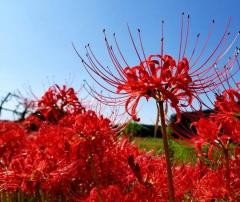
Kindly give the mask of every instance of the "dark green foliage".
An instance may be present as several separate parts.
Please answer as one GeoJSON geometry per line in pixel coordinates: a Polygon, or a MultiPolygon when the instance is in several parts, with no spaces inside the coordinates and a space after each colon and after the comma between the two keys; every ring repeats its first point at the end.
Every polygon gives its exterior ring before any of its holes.
{"type": "Polygon", "coordinates": [[[136,122],[133,121],[129,123],[126,127],[124,131],[125,133],[126,134],[131,137],[135,136],[141,131],[142,127],[141,125],[136,122]]]}
{"type": "Polygon", "coordinates": [[[176,123],[177,119],[177,118],[176,114],[171,115],[169,122],[169,129],[170,127],[172,132],[171,135],[175,138],[179,138],[179,134],[181,134],[181,136],[185,138],[189,138],[193,135],[196,134],[196,130],[194,126],[190,125],[194,122],[198,121],[201,117],[205,117],[209,115],[213,110],[202,110],[204,111],[189,112],[185,112],[181,114],[181,119],[180,123],[176,123]]]}
{"type": "MultiPolygon", "coordinates": [[[[154,131],[155,127],[154,125],[140,124],[139,124],[135,122],[130,122],[127,126],[125,130],[124,129],[124,133],[128,135],[128,136],[141,137],[154,137],[154,131]]],[[[157,137],[162,137],[161,133],[161,129],[158,129],[157,137]]]]}

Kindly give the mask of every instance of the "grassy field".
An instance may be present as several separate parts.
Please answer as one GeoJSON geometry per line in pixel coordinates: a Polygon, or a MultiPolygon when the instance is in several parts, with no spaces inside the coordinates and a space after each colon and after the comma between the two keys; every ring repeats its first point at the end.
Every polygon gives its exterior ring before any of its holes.
{"type": "MultiPolygon", "coordinates": [[[[192,146],[185,142],[181,140],[177,141],[170,139],[169,141],[169,145],[171,153],[171,157],[174,162],[177,163],[186,163],[190,162],[193,163],[196,161],[196,157],[195,152],[193,146],[192,146]]],[[[147,151],[148,151],[152,150],[156,155],[161,154],[164,152],[163,149],[163,143],[161,138],[154,138],[148,137],[144,138],[136,137],[133,140],[133,141],[138,147],[147,151]]]]}

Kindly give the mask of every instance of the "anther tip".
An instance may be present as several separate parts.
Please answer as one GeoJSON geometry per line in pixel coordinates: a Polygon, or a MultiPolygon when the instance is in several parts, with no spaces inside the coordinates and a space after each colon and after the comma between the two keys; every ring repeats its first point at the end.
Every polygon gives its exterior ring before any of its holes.
{"type": "Polygon", "coordinates": [[[187,17],[188,17],[189,20],[190,16],[189,13],[187,17]]]}
{"type": "Polygon", "coordinates": [[[162,25],[164,22],[164,20],[162,20],[162,25]]]}
{"type": "Polygon", "coordinates": [[[212,23],[215,23],[215,20],[213,18],[212,23]]]}
{"type": "Polygon", "coordinates": [[[138,29],[137,29],[139,33],[140,31],[139,27],[138,29]]]}
{"type": "Polygon", "coordinates": [[[198,38],[200,35],[200,33],[198,33],[197,36],[198,38]]]}
{"type": "Polygon", "coordinates": [[[182,12],[182,16],[183,15],[186,13],[182,12]]]}
{"type": "Polygon", "coordinates": [[[105,27],[103,30],[103,33],[105,33],[106,29],[105,31],[105,27]]]}

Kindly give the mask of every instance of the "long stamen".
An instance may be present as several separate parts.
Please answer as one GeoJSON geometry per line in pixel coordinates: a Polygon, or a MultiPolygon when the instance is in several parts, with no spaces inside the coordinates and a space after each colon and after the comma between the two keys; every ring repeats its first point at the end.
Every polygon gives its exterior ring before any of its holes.
{"type": "Polygon", "coordinates": [[[209,30],[209,32],[207,36],[206,40],[203,47],[200,52],[200,53],[195,60],[192,65],[190,65],[192,69],[194,66],[195,66],[205,51],[207,47],[209,41],[213,32],[213,26],[215,22],[213,19],[211,26],[209,30]]]}
{"type": "MultiPolygon", "coordinates": [[[[205,94],[207,98],[210,102],[212,105],[213,106],[214,106],[214,102],[213,104],[212,99],[210,99],[207,92],[206,91],[204,87],[204,94],[205,94]]],[[[201,79],[199,79],[200,81],[200,85],[201,83],[201,79]]]]}
{"type": "MultiPolygon", "coordinates": [[[[89,88],[84,87],[85,89],[88,93],[90,95],[97,100],[106,105],[111,106],[116,106],[116,100],[113,99],[112,96],[105,96],[97,91],[91,86],[86,82],[86,83],[88,87],[89,88]]],[[[122,106],[124,105],[126,101],[124,101],[128,98],[127,94],[126,96],[121,96],[121,97],[119,96],[117,100],[117,104],[122,106]]]]}
{"type": "MultiPolygon", "coordinates": [[[[119,94],[117,93],[114,91],[113,91],[106,87],[101,84],[92,74],[89,70],[88,71],[89,66],[86,67],[86,63],[83,63],[84,66],[86,70],[92,79],[100,86],[107,91],[112,93],[115,94],[119,94]]],[[[112,82],[111,85],[113,86],[112,82]]],[[[117,87],[116,85],[115,87],[117,87]]],[[[104,81],[104,78],[103,79],[104,81]]]]}
{"type": "Polygon", "coordinates": [[[226,55],[236,42],[238,39],[240,35],[240,30],[236,35],[232,41],[221,56],[219,57],[219,61],[220,60],[226,55]]]}
{"type": "Polygon", "coordinates": [[[98,81],[96,79],[89,70],[89,69],[95,74],[101,78],[114,87],[118,87],[117,86],[114,82],[109,81],[105,74],[101,75],[101,72],[97,72],[94,68],[84,61],[84,60],[80,55],[76,49],[74,45],[73,46],[73,47],[78,56],[81,60],[84,67],[92,79],[100,86],[107,91],[112,93],[115,94],[119,94],[115,92],[104,86],[98,81]]]}
{"type": "MultiPolygon", "coordinates": [[[[141,33],[139,32],[141,32],[139,28],[138,30],[138,36],[141,47],[142,52],[144,57],[145,62],[147,62],[147,60],[146,55],[144,50],[142,41],[141,37],[141,33]]],[[[148,72],[151,76],[152,75],[149,65],[146,63],[148,72]]]]}
{"type": "Polygon", "coordinates": [[[141,30],[139,28],[138,30],[138,36],[141,47],[142,53],[144,57],[145,61],[147,61],[145,52],[143,46],[141,34],[141,30]]]}
{"type": "MultiPolygon", "coordinates": [[[[96,65],[95,66],[97,71],[101,73],[99,74],[105,75],[103,76],[107,76],[107,75],[103,73],[105,72],[111,76],[115,79],[119,81],[119,79],[113,75],[113,73],[105,68],[99,61],[96,57],[91,49],[90,45],[88,43],[88,47],[87,45],[86,48],[88,54],[87,56],[89,55],[89,59],[92,61],[93,61],[92,58],[94,59],[99,66],[98,68],[96,65]],[[90,54],[88,53],[88,49],[90,53],[90,54]],[[100,69],[100,68],[103,70],[102,72],[100,69]],[[90,57],[90,55],[91,54],[92,57],[90,57]]],[[[92,63],[95,64],[94,62],[92,63]]]]}
{"type": "Polygon", "coordinates": [[[214,67],[214,71],[215,71],[218,78],[221,84],[225,91],[226,89],[224,83],[222,82],[217,70],[217,64],[215,69],[214,67]]]}
{"type": "Polygon", "coordinates": [[[178,59],[178,63],[180,60],[180,59],[182,48],[182,44],[183,32],[183,28],[184,22],[183,24],[184,19],[183,21],[184,15],[184,11],[182,14],[181,23],[181,27],[180,40],[179,54],[178,59]]]}
{"type": "Polygon", "coordinates": [[[123,55],[118,43],[116,38],[116,34],[114,33],[113,35],[115,44],[120,55],[122,59],[126,65],[127,66],[129,66],[126,60],[123,55]]]}
{"type": "Polygon", "coordinates": [[[119,82],[122,82],[119,78],[115,77],[112,72],[108,69],[104,67],[102,68],[103,70],[102,72],[94,62],[90,56],[88,52],[87,52],[86,56],[88,60],[89,64],[87,65],[91,67],[88,67],[97,75],[103,79],[103,80],[108,81],[109,81],[109,83],[113,84],[118,85],[119,82]]]}
{"type": "Polygon", "coordinates": [[[108,52],[111,60],[120,77],[124,80],[122,81],[126,81],[126,80],[123,75],[125,75],[124,71],[117,58],[113,51],[112,46],[110,46],[106,36],[105,29],[104,31],[105,41],[108,52]]]}
{"type": "MultiPolygon", "coordinates": [[[[164,54],[164,22],[162,19],[161,26],[161,56],[165,55],[164,54]]],[[[163,64],[163,63],[162,59],[160,62],[161,68],[163,64]]]]}
{"type": "Polygon", "coordinates": [[[190,26],[190,15],[188,15],[187,19],[188,17],[187,22],[187,27],[186,36],[184,49],[182,58],[185,56],[186,48],[187,50],[188,38],[190,26]]]}
{"type": "MultiPolygon", "coordinates": [[[[201,77],[204,79],[202,79],[204,83],[211,83],[215,82],[215,86],[221,85],[221,83],[223,83],[229,80],[230,76],[233,77],[236,73],[237,72],[232,73],[227,77],[223,80],[219,82],[214,81],[217,79],[218,81],[220,77],[221,77],[225,78],[223,77],[229,72],[226,72],[226,68],[228,70],[232,69],[232,68],[234,65],[236,61],[237,55],[234,55],[233,59],[229,60],[223,67],[218,68],[219,70],[218,69],[218,74],[216,74],[215,70],[214,72],[211,76],[205,77],[205,76],[207,72],[205,70],[198,74],[199,75],[195,74],[199,77],[197,78],[201,77]],[[224,67],[226,66],[227,68],[224,67]]],[[[212,64],[210,67],[214,66],[215,68],[216,64],[215,62],[213,66],[212,64]]],[[[208,67],[207,69],[209,69],[208,67]]]]}
{"type": "Polygon", "coordinates": [[[196,51],[197,46],[199,41],[200,33],[198,33],[196,39],[193,49],[192,53],[189,59],[189,63],[191,63],[191,61],[196,51]]]}
{"type": "Polygon", "coordinates": [[[142,60],[138,51],[135,43],[133,39],[133,38],[129,25],[127,25],[129,34],[131,39],[132,44],[133,44],[134,49],[140,62],[140,64],[142,60]]]}
{"type": "MultiPolygon", "coordinates": [[[[193,74],[199,70],[205,65],[209,62],[209,61],[215,54],[221,45],[226,41],[228,36],[229,36],[228,31],[230,25],[231,19],[229,19],[229,21],[225,31],[219,42],[216,47],[212,52],[208,58],[206,59],[204,63],[200,65],[197,69],[192,72],[191,74],[193,74]]],[[[205,68],[204,70],[205,72],[207,68],[205,68]]],[[[220,57],[221,53],[220,55],[217,57],[220,57]]],[[[192,67],[194,66],[193,64],[192,67]]],[[[210,68],[212,67],[211,65],[210,68]]],[[[216,64],[216,61],[215,62],[216,64]]]]}
{"type": "Polygon", "coordinates": [[[230,76],[227,74],[230,74],[229,67],[228,69],[226,65],[225,64],[224,69],[226,69],[226,75],[222,75],[227,77],[224,78],[224,81],[225,79],[228,86],[229,89],[232,88],[232,87],[229,81],[230,76]]]}

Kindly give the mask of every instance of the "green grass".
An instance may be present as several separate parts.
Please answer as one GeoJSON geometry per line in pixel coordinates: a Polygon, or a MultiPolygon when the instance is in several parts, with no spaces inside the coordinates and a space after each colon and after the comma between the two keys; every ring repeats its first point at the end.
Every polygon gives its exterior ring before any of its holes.
{"type": "MultiPolygon", "coordinates": [[[[193,163],[196,161],[196,157],[195,152],[193,146],[189,145],[188,143],[181,140],[176,141],[171,139],[169,141],[169,146],[171,154],[171,157],[175,163],[179,164],[183,163],[187,163],[189,162],[193,163]]],[[[163,143],[161,138],[155,138],[147,137],[145,138],[135,137],[133,141],[140,149],[143,149],[147,151],[153,151],[155,155],[163,154],[163,143]]]]}

